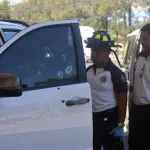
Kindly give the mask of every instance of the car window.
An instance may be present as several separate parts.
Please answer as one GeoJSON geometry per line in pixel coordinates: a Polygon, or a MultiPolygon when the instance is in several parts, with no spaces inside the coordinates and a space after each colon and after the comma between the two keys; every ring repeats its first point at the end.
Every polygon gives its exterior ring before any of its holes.
{"type": "Polygon", "coordinates": [[[125,45],[125,64],[127,64],[127,62],[129,58],[128,59],[129,53],[129,51],[130,41],[127,41],[125,45]]]}
{"type": "Polygon", "coordinates": [[[6,38],[8,40],[18,33],[19,31],[20,30],[15,30],[7,29],[9,30],[5,29],[3,31],[6,38]]]}
{"type": "Polygon", "coordinates": [[[8,40],[14,36],[14,35],[18,33],[16,32],[4,32],[5,35],[7,40],[8,40]]]}
{"type": "Polygon", "coordinates": [[[135,39],[133,38],[131,38],[130,41],[127,41],[126,46],[126,48],[124,49],[126,49],[125,62],[126,65],[129,65],[131,60],[133,51],[134,49],[135,39]]]}
{"type": "Polygon", "coordinates": [[[18,40],[5,50],[0,57],[0,72],[6,72],[13,73],[20,77],[24,88],[33,88],[45,85],[52,85],[52,86],[61,84],[63,85],[78,81],[77,80],[77,76],[76,57],[74,42],[72,30],[70,26],[54,26],[56,27],[43,28],[33,31],[18,40]]]}

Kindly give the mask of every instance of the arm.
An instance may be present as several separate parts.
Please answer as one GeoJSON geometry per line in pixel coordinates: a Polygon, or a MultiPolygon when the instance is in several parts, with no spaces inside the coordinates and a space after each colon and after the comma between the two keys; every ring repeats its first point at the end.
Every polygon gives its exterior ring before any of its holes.
{"type": "Polygon", "coordinates": [[[127,82],[126,77],[124,73],[120,71],[116,71],[118,72],[114,73],[113,78],[114,91],[115,91],[117,103],[118,109],[118,123],[120,123],[124,124],[124,123],[126,116],[127,100],[127,93],[128,89],[127,86],[127,82]]]}
{"type": "Polygon", "coordinates": [[[127,99],[127,92],[123,92],[125,93],[116,93],[116,97],[118,106],[118,124],[119,122],[118,126],[110,133],[112,134],[116,137],[123,137],[125,136],[123,128],[122,124],[123,125],[124,125],[126,114],[127,99]]]}
{"type": "Polygon", "coordinates": [[[127,101],[127,93],[121,93],[117,94],[116,92],[116,96],[118,107],[118,119],[119,123],[120,123],[124,124],[126,116],[127,101]]]}
{"type": "Polygon", "coordinates": [[[114,90],[114,92],[116,96],[116,100],[118,108],[118,126],[114,129],[113,130],[110,134],[114,134],[115,137],[121,137],[125,136],[123,128],[122,124],[123,126],[125,121],[126,115],[127,98],[127,95],[128,89],[126,75],[119,69],[117,67],[113,67],[111,70],[112,79],[114,90]]]}

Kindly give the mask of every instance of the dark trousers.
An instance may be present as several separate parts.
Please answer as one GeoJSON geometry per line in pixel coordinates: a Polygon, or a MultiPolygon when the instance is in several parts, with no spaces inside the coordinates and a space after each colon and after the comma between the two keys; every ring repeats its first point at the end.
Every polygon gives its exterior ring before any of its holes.
{"type": "Polygon", "coordinates": [[[134,105],[131,110],[129,120],[129,150],[150,150],[150,105],[140,106],[136,106],[134,105]]]}
{"type": "Polygon", "coordinates": [[[118,119],[117,119],[118,117],[117,108],[112,109],[101,112],[93,113],[93,150],[101,150],[101,149],[103,145],[104,150],[124,150],[124,146],[123,141],[121,138],[116,138],[112,135],[109,134],[113,129],[117,127],[118,119]]]}

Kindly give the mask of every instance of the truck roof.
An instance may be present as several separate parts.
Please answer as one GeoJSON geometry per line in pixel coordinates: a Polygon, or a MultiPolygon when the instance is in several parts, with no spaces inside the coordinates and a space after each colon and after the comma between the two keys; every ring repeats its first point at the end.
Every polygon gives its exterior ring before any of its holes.
{"type": "Polygon", "coordinates": [[[23,30],[25,27],[21,25],[13,23],[0,21],[0,29],[14,29],[23,30]]]}
{"type": "Polygon", "coordinates": [[[95,30],[91,27],[87,26],[80,26],[80,30],[93,30],[93,31],[95,30]]]}
{"type": "Polygon", "coordinates": [[[138,29],[128,34],[127,37],[139,34],[140,33],[140,29],[138,29]]]}

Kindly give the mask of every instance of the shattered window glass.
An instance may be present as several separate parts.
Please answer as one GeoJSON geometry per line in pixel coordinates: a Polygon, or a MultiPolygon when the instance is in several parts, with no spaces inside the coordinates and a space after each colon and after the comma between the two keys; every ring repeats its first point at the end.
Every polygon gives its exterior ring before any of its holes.
{"type": "Polygon", "coordinates": [[[50,85],[62,83],[66,84],[73,81],[77,81],[76,57],[75,48],[73,38],[72,30],[70,26],[60,26],[58,27],[47,27],[36,30],[29,33],[24,36],[10,46],[2,56],[1,54],[0,63],[0,72],[10,72],[20,77],[24,88],[39,86],[44,85],[50,85]],[[9,64],[11,60],[11,65],[9,64]]]}

